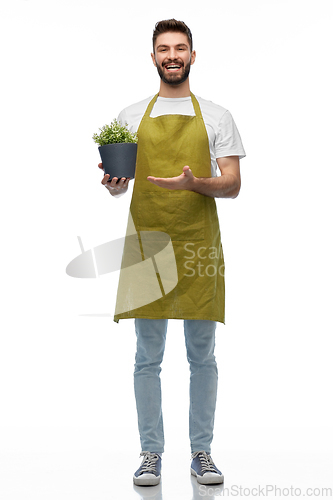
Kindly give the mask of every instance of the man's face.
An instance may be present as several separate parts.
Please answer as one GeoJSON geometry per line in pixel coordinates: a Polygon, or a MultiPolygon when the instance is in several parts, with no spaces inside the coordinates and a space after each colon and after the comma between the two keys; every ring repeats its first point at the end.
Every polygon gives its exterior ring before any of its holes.
{"type": "Polygon", "coordinates": [[[167,32],[157,36],[155,44],[155,53],[151,55],[154,64],[157,68],[159,75],[163,82],[172,85],[178,85],[182,83],[188,78],[190,70],[190,66],[195,62],[195,51],[193,51],[191,55],[189,41],[186,34],[175,32],[167,32]]]}

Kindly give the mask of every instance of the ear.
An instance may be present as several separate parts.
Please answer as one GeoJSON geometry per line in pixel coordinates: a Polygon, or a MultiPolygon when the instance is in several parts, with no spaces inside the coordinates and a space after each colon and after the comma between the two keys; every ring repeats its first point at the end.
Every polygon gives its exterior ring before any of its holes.
{"type": "Polygon", "coordinates": [[[151,53],[151,57],[154,65],[156,68],[156,62],[155,57],[153,53],[151,53]]]}
{"type": "Polygon", "coordinates": [[[194,64],[196,57],[196,52],[194,51],[192,51],[191,58],[191,65],[194,64]]]}

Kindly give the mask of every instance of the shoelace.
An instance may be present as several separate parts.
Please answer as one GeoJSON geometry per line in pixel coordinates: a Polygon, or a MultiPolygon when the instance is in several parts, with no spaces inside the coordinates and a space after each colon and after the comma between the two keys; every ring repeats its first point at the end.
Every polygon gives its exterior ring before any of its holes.
{"type": "Polygon", "coordinates": [[[213,462],[211,457],[207,453],[203,451],[199,451],[192,454],[192,459],[193,459],[198,456],[199,456],[200,463],[202,471],[202,473],[209,472],[217,472],[215,465],[213,462]]]}
{"type": "Polygon", "coordinates": [[[140,455],[145,457],[142,462],[141,467],[140,465],[141,472],[145,473],[148,472],[156,472],[156,463],[159,459],[159,455],[151,453],[152,452],[141,452],[140,455]]]}

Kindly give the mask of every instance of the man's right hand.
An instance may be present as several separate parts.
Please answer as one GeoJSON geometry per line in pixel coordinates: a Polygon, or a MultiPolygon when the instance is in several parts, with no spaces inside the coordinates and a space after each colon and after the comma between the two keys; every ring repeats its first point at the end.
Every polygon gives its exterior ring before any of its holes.
{"type": "MultiPolygon", "coordinates": [[[[101,182],[109,191],[112,195],[117,195],[122,194],[126,192],[128,188],[128,184],[130,180],[130,178],[124,178],[124,177],[119,179],[115,177],[110,180],[110,176],[109,174],[105,174],[101,182]]],[[[99,163],[98,166],[101,170],[103,167],[102,163],[99,163]]]]}

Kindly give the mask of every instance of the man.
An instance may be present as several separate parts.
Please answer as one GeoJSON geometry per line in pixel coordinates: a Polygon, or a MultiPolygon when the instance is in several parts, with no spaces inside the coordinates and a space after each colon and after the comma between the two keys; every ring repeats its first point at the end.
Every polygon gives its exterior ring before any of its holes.
{"type": "MultiPolygon", "coordinates": [[[[134,381],[138,420],[143,459],[133,478],[135,485],[157,485],[160,481],[161,459],[164,448],[163,423],[161,406],[160,367],[163,357],[168,319],[183,319],[187,356],[190,366],[190,402],[189,429],[192,455],[191,472],[200,484],[221,483],[224,477],[215,465],[210,455],[217,393],[217,367],[214,354],[216,321],[224,322],[224,264],[215,197],[234,198],[238,195],[241,183],[239,161],[245,154],[238,131],[230,114],[227,110],[192,94],[189,85],[189,73],[196,57],[189,28],[182,22],[172,19],[157,23],[154,31],[152,60],[160,77],[160,89],[158,95],[130,106],[121,112],[118,119],[129,124],[130,131],[138,131],[138,149],[136,173],[130,212],[131,222],[139,237],[146,231],[159,231],[170,236],[177,266],[178,284],[168,293],[163,293],[163,270],[158,273],[163,297],[139,306],[130,302],[122,313],[116,310],[115,321],[124,318],[135,318],[137,348],[134,381]],[[217,165],[221,174],[217,177],[217,165]]],[[[127,191],[129,179],[110,179],[106,174],[101,182],[115,196],[127,191]]],[[[120,279],[118,291],[123,286],[120,279]]]]}

